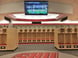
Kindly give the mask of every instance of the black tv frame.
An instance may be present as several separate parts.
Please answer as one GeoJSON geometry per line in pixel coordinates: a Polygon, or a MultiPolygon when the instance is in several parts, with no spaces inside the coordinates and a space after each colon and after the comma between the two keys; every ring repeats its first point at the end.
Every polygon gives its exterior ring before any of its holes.
{"type": "Polygon", "coordinates": [[[26,11],[27,13],[25,6],[26,8],[25,3],[26,2],[49,2],[47,1],[24,1],[24,9],[25,15],[48,15],[48,6],[47,9],[47,14],[27,14],[26,11]]]}

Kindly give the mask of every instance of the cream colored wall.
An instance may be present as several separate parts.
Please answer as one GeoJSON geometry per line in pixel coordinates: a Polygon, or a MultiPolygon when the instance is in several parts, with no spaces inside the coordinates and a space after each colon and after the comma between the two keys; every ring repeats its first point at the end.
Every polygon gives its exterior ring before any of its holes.
{"type": "Polygon", "coordinates": [[[0,7],[0,13],[4,13],[13,12],[20,12],[24,11],[24,7],[22,6],[24,6],[23,2],[12,2],[14,3],[10,2],[12,3],[1,4],[0,7]]]}
{"type": "MultiPolygon", "coordinates": [[[[24,10],[24,5],[23,1],[16,1],[18,2],[13,2],[2,4],[0,6],[0,13],[4,13],[13,12],[23,12],[24,10]]],[[[60,2],[56,3],[58,2],[51,2],[50,0],[49,5],[49,12],[55,12],[68,13],[72,13],[72,8],[73,10],[72,5],[63,3],[58,3],[60,2]]]]}
{"type": "Polygon", "coordinates": [[[49,2],[49,12],[54,12],[67,13],[73,13],[73,9],[71,4],[62,3],[56,2],[49,2]]]}

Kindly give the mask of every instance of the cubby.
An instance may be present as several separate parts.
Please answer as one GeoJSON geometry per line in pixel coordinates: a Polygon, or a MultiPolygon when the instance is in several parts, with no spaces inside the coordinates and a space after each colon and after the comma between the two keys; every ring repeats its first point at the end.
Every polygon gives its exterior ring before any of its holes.
{"type": "MultiPolygon", "coordinates": [[[[55,31],[54,31],[55,29],[51,25],[49,26],[48,25],[23,25],[22,28],[20,28],[19,29],[17,28],[18,31],[18,39],[19,39],[19,43],[33,43],[34,41],[36,43],[38,42],[39,43],[39,42],[54,42],[54,33],[55,31]]],[[[20,26],[20,25],[19,25],[20,26]]],[[[18,26],[17,27],[18,27],[18,26]]]]}
{"type": "Polygon", "coordinates": [[[0,28],[0,51],[4,50],[2,51],[7,50],[15,50],[18,46],[18,34],[16,29],[14,28],[0,28]]]}
{"type": "Polygon", "coordinates": [[[78,49],[78,30],[77,32],[78,28],[76,27],[67,27],[63,28],[59,27],[61,28],[56,29],[55,40],[54,39],[55,45],[55,47],[58,49],[78,49]]]}

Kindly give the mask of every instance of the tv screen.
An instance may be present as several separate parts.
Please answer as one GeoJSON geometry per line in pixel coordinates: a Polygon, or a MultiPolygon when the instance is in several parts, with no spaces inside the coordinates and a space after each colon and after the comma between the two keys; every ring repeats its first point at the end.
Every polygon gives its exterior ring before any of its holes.
{"type": "Polygon", "coordinates": [[[48,13],[48,1],[24,1],[25,13],[27,15],[47,15],[48,13]]]}

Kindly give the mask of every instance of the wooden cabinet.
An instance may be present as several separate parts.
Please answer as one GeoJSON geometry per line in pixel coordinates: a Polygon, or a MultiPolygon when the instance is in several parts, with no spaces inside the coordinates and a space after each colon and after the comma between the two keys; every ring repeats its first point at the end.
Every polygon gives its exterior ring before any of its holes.
{"type": "Polygon", "coordinates": [[[0,28],[0,51],[9,50],[15,50],[18,46],[18,36],[16,28],[0,28]]]}
{"type": "MultiPolygon", "coordinates": [[[[78,28],[76,27],[65,27],[63,28],[58,28],[56,31],[55,38],[54,43],[55,41],[55,47],[58,49],[78,49],[78,30],[77,32],[78,28]]],[[[70,26],[70,25],[69,24],[69,26],[70,26]]]]}
{"type": "Polygon", "coordinates": [[[20,45],[22,43],[35,43],[48,42],[54,42],[54,32],[55,32],[53,27],[50,25],[51,26],[47,25],[34,25],[36,26],[32,25],[16,25],[18,26],[15,25],[14,28],[16,26],[17,28],[18,30],[18,37],[20,45]],[[19,30],[18,28],[19,26],[19,30]],[[22,27],[22,28],[21,29],[21,27],[22,27]],[[43,28],[44,28],[44,29],[43,30],[43,28]]]}

